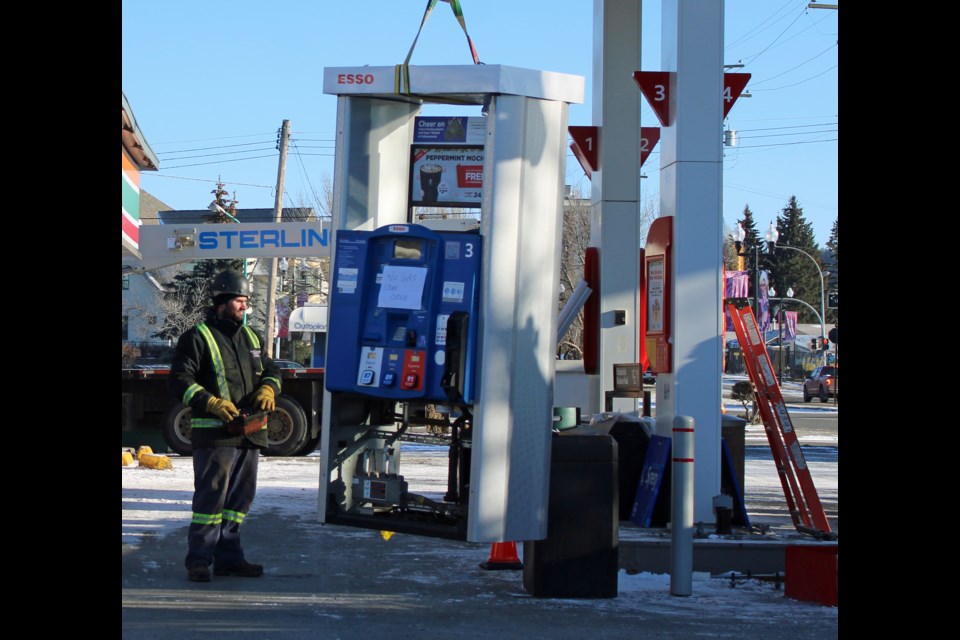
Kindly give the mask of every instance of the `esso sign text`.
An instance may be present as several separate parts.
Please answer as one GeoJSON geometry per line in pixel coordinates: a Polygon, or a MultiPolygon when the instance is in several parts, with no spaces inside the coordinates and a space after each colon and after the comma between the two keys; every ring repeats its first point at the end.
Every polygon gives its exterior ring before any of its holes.
{"type": "Polygon", "coordinates": [[[375,79],[373,74],[354,74],[348,73],[346,74],[338,74],[337,81],[339,85],[348,84],[373,84],[375,79]]]}

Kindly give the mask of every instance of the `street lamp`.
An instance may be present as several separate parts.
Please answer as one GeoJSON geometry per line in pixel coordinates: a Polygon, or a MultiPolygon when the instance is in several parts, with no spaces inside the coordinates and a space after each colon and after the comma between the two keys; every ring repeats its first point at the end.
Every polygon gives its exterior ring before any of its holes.
{"type": "MultiPolygon", "coordinates": [[[[760,246],[757,242],[754,246],[754,290],[753,307],[754,315],[758,323],[760,322],[759,313],[759,250],[760,246]]],[[[746,233],[743,227],[739,222],[737,226],[737,231],[734,237],[736,250],[739,256],[743,256],[746,254],[741,253],[743,241],[746,239],[746,233]]],[[[776,242],[777,235],[776,228],[771,224],[771,229],[765,234],[764,239],[767,243],[771,252],[776,242]]]]}
{"type": "MultiPolygon", "coordinates": [[[[777,244],[779,233],[772,222],[766,235],[769,238],[772,234],[772,248],[784,248],[796,251],[808,257],[814,264],[820,276],[820,317],[821,331],[819,344],[823,345],[826,335],[825,327],[824,282],[824,274],[817,261],[807,252],[799,248],[787,245],[777,244]]],[[[821,356],[822,364],[826,364],[826,353],[821,351],[821,356]]]]}
{"type": "MultiPolygon", "coordinates": [[[[778,384],[782,385],[783,379],[782,375],[784,355],[783,344],[783,326],[784,318],[783,299],[776,298],[777,293],[775,289],[771,287],[768,291],[771,300],[776,300],[778,303],[777,320],[778,324],[778,375],[778,384]]],[[[792,299],[794,295],[793,289],[788,287],[786,293],[787,299],[792,299]]]]}

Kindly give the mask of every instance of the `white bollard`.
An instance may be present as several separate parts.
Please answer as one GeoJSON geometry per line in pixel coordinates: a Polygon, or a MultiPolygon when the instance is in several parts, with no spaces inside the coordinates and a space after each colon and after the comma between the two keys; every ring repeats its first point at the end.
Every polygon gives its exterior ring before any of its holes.
{"type": "Polygon", "coordinates": [[[671,482],[671,551],[670,594],[676,596],[689,596],[692,592],[693,567],[694,507],[694,418],[687,416],[676,416],[673,420],[671,449],[672,453],[671,482]]]}

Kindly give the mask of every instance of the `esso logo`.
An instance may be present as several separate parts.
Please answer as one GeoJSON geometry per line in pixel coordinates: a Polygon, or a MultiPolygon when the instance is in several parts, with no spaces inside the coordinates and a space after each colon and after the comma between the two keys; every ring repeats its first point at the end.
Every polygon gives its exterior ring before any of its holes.
{"type": "Polygon", "coordinates": [[[365,84],[373,84],[375,79],[373,74],[354,74],[349,73],[345,74],[338,74],[337,81],[340,85],[349,84],[347,85],[354,84],[360,85],[365,84]]]}

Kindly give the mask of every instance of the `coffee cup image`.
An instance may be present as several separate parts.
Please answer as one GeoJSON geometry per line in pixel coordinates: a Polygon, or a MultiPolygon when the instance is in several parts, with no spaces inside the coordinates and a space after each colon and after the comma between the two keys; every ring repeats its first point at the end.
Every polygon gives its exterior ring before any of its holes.
{"type": "Polygon", "coordinates": [[[420,182],[423,193],[423,202],[436,202],[438,199],[438,190],[440,185],[443,168],[441,165],[431,164],[420,166],[420,182]]]}

